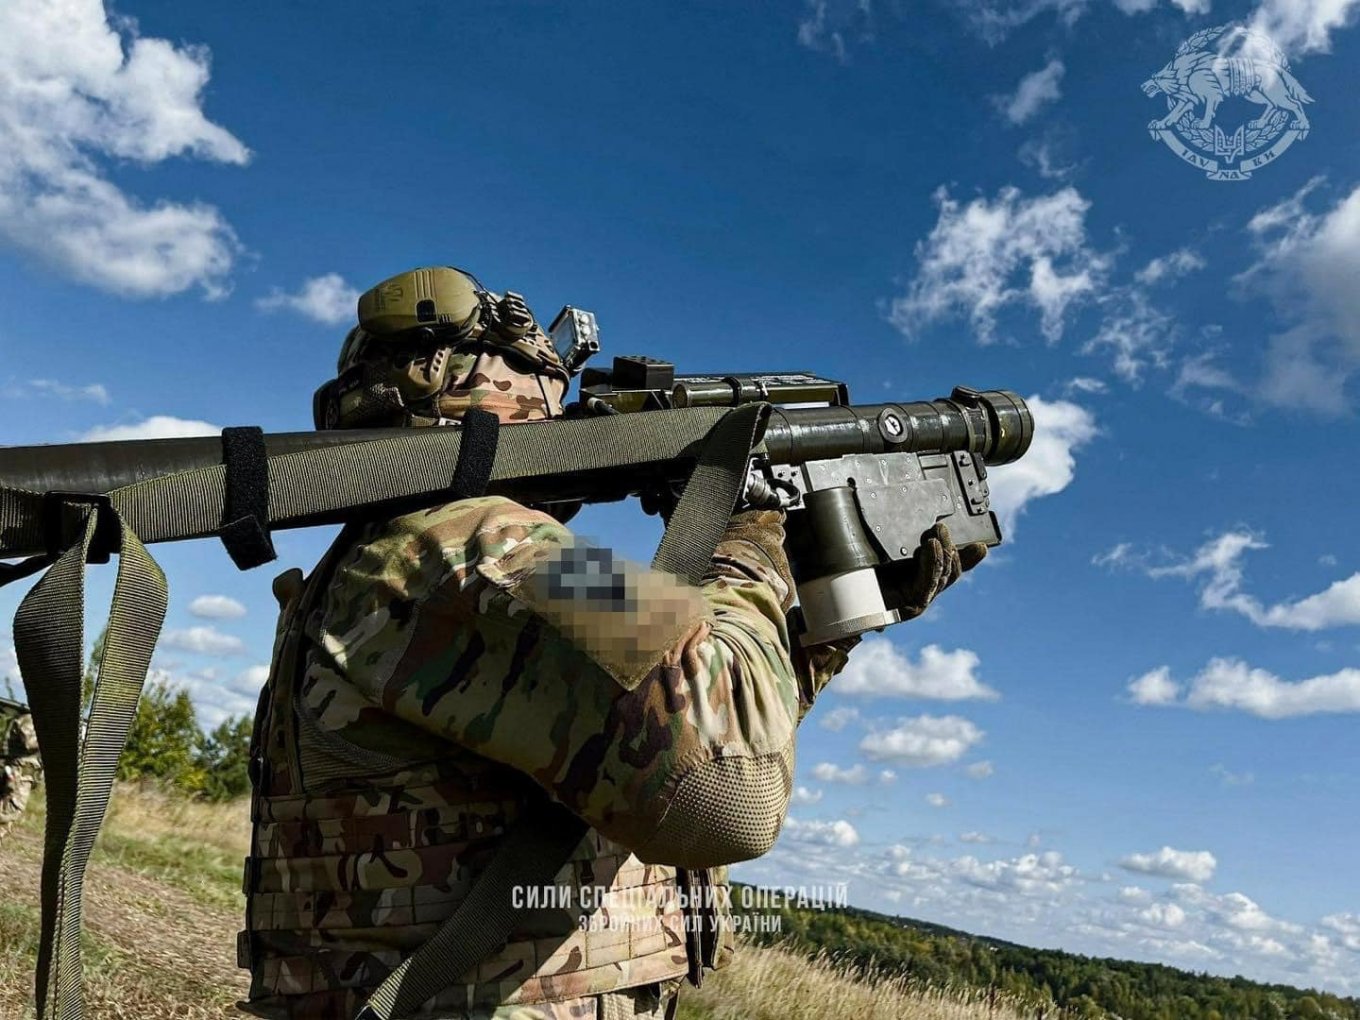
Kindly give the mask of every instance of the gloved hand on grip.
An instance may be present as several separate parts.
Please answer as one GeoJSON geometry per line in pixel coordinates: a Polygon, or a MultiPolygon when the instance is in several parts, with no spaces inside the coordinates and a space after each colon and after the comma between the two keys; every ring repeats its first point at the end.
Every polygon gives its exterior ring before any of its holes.
{"type": "Polygon", "coordinates": [[[985,558],[988,546],[979,542],[957,547],[953,544],[947,525],[941,521],[924,533],[920,549],[912,559],[894,564],[880,571],[887,608],[898,610],[904,621],[921,616],[938,595],[985,558]]]}

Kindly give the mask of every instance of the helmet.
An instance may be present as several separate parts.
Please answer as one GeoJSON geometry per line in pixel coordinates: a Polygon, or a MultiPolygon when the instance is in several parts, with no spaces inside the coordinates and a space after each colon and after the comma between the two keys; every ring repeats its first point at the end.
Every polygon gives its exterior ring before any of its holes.
{"type": "Polygon", "coordinates": [[[417,268],[383,281],[358,298],[358,323],[345,338],[337,365],[337,378],[319,388],[314,398],[314,416],[317,429],[446,424],[459,419],[472,406],[495,413],[504,423],[560,418],[571,375],[519,294],[496,295],[486,290],[472,274],[452,267],[417,268]]]}

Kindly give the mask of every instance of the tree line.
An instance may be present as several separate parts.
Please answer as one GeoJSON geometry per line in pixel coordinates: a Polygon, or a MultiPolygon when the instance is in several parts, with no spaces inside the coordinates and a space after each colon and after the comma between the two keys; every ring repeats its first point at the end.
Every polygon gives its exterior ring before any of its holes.
{"type": "MultiPolygon", "coordinates": [[[[1052,950],[1032,949],[1003,941],[978,937],[943,927],[853,908],[808,909],[781,905],[779,934],[764,933],[760,925],[746,924],[752,941],[765,944],[780,942],[812,957],[822,950],[853,966],[867,977],[905,975],[936,987],[973,987],[1031,1005],[1036,1015],[1060,1020],[1360,1020],[1360,1000],[1317,991],[1182,971],[1169,966],[1089,957],[1052,950]]],[[[755,895],[742,897],[737,886],[733,896],[734,913],[772,913],[766,906],[741,909],[741,902],[759,902],[755,895]]]]}

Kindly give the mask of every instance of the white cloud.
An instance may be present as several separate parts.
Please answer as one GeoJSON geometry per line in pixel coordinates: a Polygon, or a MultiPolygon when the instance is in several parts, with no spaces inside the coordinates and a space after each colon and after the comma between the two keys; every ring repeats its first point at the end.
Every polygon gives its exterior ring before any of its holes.
{"type": "Polygon", "coordinates": [[[1344,947],[1354,952],[1360,952],[1360,914],[1344,913],[1325,916],[1321,921],[1321,925],[1339,934],[1344,947]]]}
{"type": "Polygon", "coordinates": [[[172,688],[182,688],[189,693],[201,726],[209,731],[231,717],[252,716],[257,706],[258,693],[268,674],[268,666],[254,666],[226,679],[217,668],[209,667],[187,672],[171,669],[157,661],[149,673],[148,681],[163,684],[172,688]]]}
{"type": "Polygon", "coordinates": [[[849,821],[837,820],[832,822],[818,821],[801,821],[789,816],[783,826],[782,833],[795,842],[813,843],[845,848],[859,844],[859,835],[849,821]]]}
{"type": "Polygon", "coordinates": [[[1065,154],[1070,147],[1061,133],[1046,132],[1043,137],[1026,139],[1017,151],[1017,155],[1021,162],[1032,168],[1042,177],[1048,180],[1065,180],[1073,174],[1077,167],[1065,154]]]}
{"type": "Polygon", "coordinates": [[[1060,893],[1079,879],[1077,868],[1063,863],[1062,855],[1055,851],[1047,851],[1041,854],[1027,854],[1015,859],[981,862],[970,856],[963,857],[953,862],[954,873],[965,882],[991,889],[1006,889],[1028,896],[1042,896],[1060,893]]]}
{"type": "Polygon", "coordinates": [[[1120,889],[1119,894],[1120,899],[1126,902],[1138,904],[1150,902],[1152,898],[1152,894],[1147,890],[1137,886],[1125,886],[1120,889]]]}
{"type": "Polygon", "coordinates": [[[992,842],[992,838],[983,833],[975,831],[969,831],[960,834],[958,838],[960,842],[972,844],[984,844],[992,842]]]}
{"type": "Polygon", "coordinates": [[[1360,712],[1360,669],[1350,668],[1296,682],[1286,681],[1265,670],[1252,668],[1240,660],[1216,657],[1188,683],[1188,692],[1182,700],[1155,702],[1164,705],[1173,704],[1194,709],[1236,709],[1271,720],[1316,714],[1360,712]]]}
{"type": "Polygon", "coordinates": [[[246,614],[246,607],[236,599],[221,595],[204,595],[196,597],[190,604],[189,611],[192,615],[202,618],[219,619],[241,618],[246,614]]]}
{"type": "Polygon", "coordinates": [[[107,162],[126,161],[147,166],[181,155],[238,165],[246,164],[251,154],[239,140],[203,115],[200,95],[209,78],[209,55],[206,48],[139,36],[125,21],[113,28],[100,0],[7,0],[0,10],[0,111],[0,238],[81,281],[118,294],[136,297],[165,296],[198,286],[210,297],[223,295],[240,244],[219,211],[200,203],[142,202],[121,190],[105,176],[107,162]]]}
{"type": "Polygon", "coordinates": [[[926,795],[925,800],[930,806],[938,809],[948,807],[951,802],[945,795],[937,792],[933,792],[926,795]]]}
{"type": "Polygon", "coordinates": [[[1179,331],[1175,320],[1139,286],[1121,286],[1099,296],[1098,303],[1104,311],[1097,332],[1082,345],[1081,352],[1088,355],[1108,350],[1113,356],[1113,371],[1128,384],[1135,386],[1141,384],[1144,371],[1150,366],[1165,368],[1179,331]]]}
{"type": "Polygon", "coordinates": [[[1353,22],[1356,11],[1360,8],[1360,0],[1263,0],[1250,19],[1249,28],[1262,33],[1292,56],[1318,51],[1329,52],[1332,32],[1353,22]]]}
{"type": "Polygon", "coordinates": [[[256,307],[264,311],[289,310],[323,324],[338,325],[355,320],[359,291],[348,284],[339,274],[330,273],[304,281],[297,293],[287,293],[275,287],[269,295],[255,301],[256,307]]]}
{"type": "Polygon", "coordinates": [[[1154,903],[1139,912],[1138,916],[1144,921],[1157,927],[1172,928],[1178,928],[1183,925],[1186,919],[1185,911],[1175,903],[1154,903]]]}
{"type": "Polygon", "coordinates": [[[996,699],[998,694],[977,679],[976,672],[980,660],[974,652],[962,649],[947,652],[932,643],[921,649],[918,663],[914,663],[885,638],[866,638],[837,679],[835,688],[838,693],[927,698],[943,700],[996,699]]]}
{"type": "Polygon", "coordinates": [[[252,698],[256,697],[268,678],[270,667],[262,664],[247,668],[239,673],[231,680],[229,685],[232,690],[252,698]]]}
{"type": "Polygon", "coordinates": [[[222,427],[200,420],[187,420],[164,415],[155,415],[134,424],[101,426],[90,429],[78,438],[77,442],[101,442],[220,435],[222,427]]]}
{"type": "Polygon", "coordinates": [[[212,656],[229,656],[244,653],[245,647],[240,638],[225,634],[210,626],[196,626],[185,629],[176,629],[165,631],[160,643],[163,647],[212,656]]]}
{"type": "Polygon", "coordinates": [[[965,773],[971,778],[979,780],[989,778],[994,774],[995,770],[993,763],[989,760],[983,760],[968,765],[965,769],[965,773]]]}
{"type": "Polygon", "coordinates": [[[840,732],[850,723],[860,718],[858,710],[852,707],[840,706],[822,715],[820,725],[824,728],[836,732],[840,732]]]}
{"type": "Polygon", "coordinates": [[[1026,455],[1016,462],[989,468],[988,479],[992,507],[999,517],[1003,534],[1012,537],[1019,516],[1032,500],[1062,492],[1074,480],[1076,464],[1075,452],[1099,434],[1092,412],[1078,405],[1064,400],[1049,400],[1033,395],[1026,399],[1036,424],[1034,438],[1026,455]]]}
{"type": "Polygon", "coordinates": [[[24,383],[7,386],[4,391],[5,396],[14,398],[47,397],[70,401],[86,402],[106,406],[112,402],[106,387],[102,384],[73,385],[52,379],[32,379],[24,383]]]}
{"type": "Polygon", "coordinates": [[[859,742],[859,749],[873,760],[889,760],[908,767],[930,767],[955,762],[982,740],[985,733],[970,721],[957,716],[936,717],[925,715],[913,718],[900,719],[895,727],[869,733],[859,742]]]}
{"type": "Polygon", "coordinates": [[[1169,254],[1152,259],[1140,270],[1135,274],[1135,278],[1140,284],[1151,285],[1164,281],[1173,281],[1192,272],[1205,268],[1207,264],[1199,254],[1188,248],[1181,248],[1169,254]]]}
{"type": "Polygon", "coordinates": [[[1247,552],[1270,548],[1261,536],[1246,530],[1226,532],[1204,543],[1192,556],[1175,559],[1165,565],[1149,566],[1146,556],[1134,553],[1128,544],[1122,544],[1092,560],[1097,564],[1138,569],[1153,578],[1176,577],[1188,580],[1204,578],[1199,595],[1201,607],[1236,612],[1258,626],[1311,632],[1334,627],[1360,625],[1360,572],[1333,583],[1322,591],[1308,596],[1266,605],[1258,598],[1243,591],[1244,575],[1242,560],[1247,552]]]}
{"type": "Polygon", "coordinates": [[[1153,670],[1129,682],[1127,689],[1134,704],[1161,706],[1175,704],[1181,690],[1180,685],[1171,679],[1169,667],[1164,666],[1153,670]]]}
{"type": "Polygon", "coordinates": [[[812,771],[814,778],[824,782],[854,784],[860,784],[866,782],[867,774],[864,766],[858,764],[849,768],[843,768],[831,763],[822,762],[816,765],[812,771]]]}
{"type": "Polygon", "coordinates": [[[1162,877],[1184,879],[1201,883],[1211,879],[1217,867],[1217,860],[1210,851],[1183,851],[1164,846],[1156,853],[1137,853],[1128,855],[1118,863],[1126,870],[1162,877]]]}
{"type": "Polygon", "coordinates": [[[1086,246],[1085,215],[1091,204],[1070,186],[1051,194],[1026,199],[1016,187],[1004,187],[992,202],[980,196],[963,207],[942,188],[934,194],[940,217],[928,237],[915,248],[919,267],[905,294],[891,301],[889,320],[909,339],[933,322],[961,313],[970,319],[980,343],[994,340],[997,314],[1008,306],[1029,306],[1040,312],[1042,332],[1051,343],[1061,337],[1067,311],[1100,289],[1109,260],[1086,246]]]}
{"type": "Polygon", "coordinates": [[[878,775],[878,779],[881,784],[888,784],[896,781],[898,777],[896,771],[889,769],[881,769],[878,775]]]}
{"type": "Polygon", "coordinates": [[[1065,384],[1064,391],[1069,394],[1076,393],[1101,394],[1108,392],[1108,385],[1102,380],[1091,377],[1074,377],[1065,384]]]}
{"type": "Polygon", "coordinates": [[[1209,771],[1220,778],[1221,783],[1225,786],[1244,786],[1254,784],[1255,776],[1252,772],[1236,773],[1231,771],[1221,763],[1217,763],[1210,767],[1209,771]]]}
{"type": "Polygon", "coordinates": [[[4,684],[8,680],[18,693],[20,677],[16,651],[12,641],[6,635],[4,640],[0,642],[0,689],[4,684]]]}
{"type": "Polygon", "coordinates": [[[866,42],[873,39],[873,14],[871,0],[805,0],[803,17],[798,24],[797,39],[800,45],[815,51],[829,53],[841,64],[848,62],[847,40],[866,42]]]}
{"type": "Polygon", "coordinates": [[[808,805],[820,802],[823,796],[823,791],[819,790],[814,791],[805,786],[797,786],[793,792],[791,799],[791,803],[801,805],[808,805]]]}
{"type": "Polygon", "coordinates": [[[1026,75],[1020,81],[1011,96],[994,97],[994,102],[1012,124],[1023,124],[1031,118],[1047,103],[1055,101],[1061,97],[1060,84],[1065,68],[1061,60],[1054,58],[1044,68],[1026,75]]]}
{"type": "MultiPolygon", "coordinates": [[[[1073,25],[1090,7],[1093,0],[959,0],[957,6],[986,41],[994,45],[1000,42],[1012,31],[1037,17],[1051,13],[1065,25],[1073,25]]],[[[1114,6],[1125,14],[1131,15],[1145,13],[1158,7],[1160,0],[1113,0],[1114,6]]],[[[1211,0],[1169,0],[1170,5],[1188,14],[1203,14],[1210,10],[1211,0]]]]}
{"type": "Polygon", "coordinates": [[[1344,388],[1360,366],[1360,290],[1354,283],[1360,276],[1360,185],[1324,213],[1309,212],[1305,199],[1323,183],[1317,177],[1291,197],[1254,215],[1247,228],[1260,257],[1256,264],[1235,279],[1245,294],[1269,293],[1289,328],[1271,338],[1261,395],[1268,401],[1289,406],[1298,404],[1337,415],[1349,408],[1344,388]]]}

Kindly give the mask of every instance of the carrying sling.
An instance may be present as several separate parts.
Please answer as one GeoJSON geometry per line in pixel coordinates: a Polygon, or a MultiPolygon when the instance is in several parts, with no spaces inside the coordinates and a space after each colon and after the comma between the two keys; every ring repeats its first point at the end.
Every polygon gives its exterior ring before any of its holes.
{"type": "MultiPolygon", "coordinates": [[[[167,581],[143,543],[218,535],[242,569],[273,559],[269,526],[334,511],[435,504],[457,498],[450,481],[459,476],[462,429],[430,427],[396,437],[267,456],[259,430],[227,430],[223,464],[149,479],[104,493],[36,492],[0,484],[0,556],[45,549],[25,562],[0,568],[0,585],[47,568],[16,611],[15,646],[46,771],[48,804],[41,889],[41,933],[34,990],[39,1019],[78,1020],[83,1016],[80,943],[83,879],[167,608],[167,581]],[[119,560],[108,627],[83,741],[80,736],[85,564],[106,561],[116,551],[119,560]]],[[[693,459],[694,466],[651,565],[698,585],[742,492],[749,457],[761,442],[771,405],[762,402],[732,408],[691,408],[543,423],[501,431],[486,483],[693,459]]],[[[483,873],[458,911],[384,982],[361,1012],[361,1020],[392,1020],[418,1006],[504,942],[516,920],[509,893],[514,884],[546,884],[566,862],[588,827],[564,808],[557,806],[526,820],[506,837],[501,854],[483,873]]]]}

